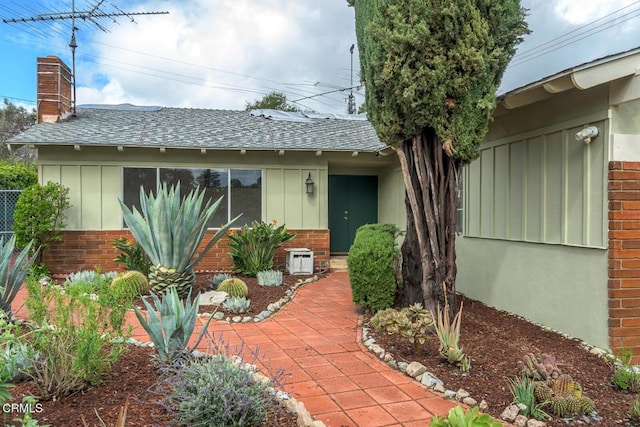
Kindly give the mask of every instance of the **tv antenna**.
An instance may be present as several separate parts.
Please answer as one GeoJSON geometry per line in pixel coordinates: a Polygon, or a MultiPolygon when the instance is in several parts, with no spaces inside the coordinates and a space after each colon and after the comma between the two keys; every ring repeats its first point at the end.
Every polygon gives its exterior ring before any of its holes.
{"type": "Polygon", "coordinates": [[[110,32],[107,28],[100,24],[97,20],[108,18],[117,23],[116,17],[127,17],[131,22],[136,23],[134,17],[144,15],[154,15],[169,14],[169,11],[137,12],[126,12],[112,4],[116,11],[114,12],[105,12],[100,8],[106,0],[98,0],[93,4],[89,10],[77,11],[75,7],[75,0],[72,0],[72,11],[41,14],[31,17],[26,17],[7,19],[3,19],[3,23],[22,23],[31,22],[50,21],[71,20],[72,32],[69,44],[72,54],[72,70],[73,92],[73,115],[76,116],[76,75],[75,52],[77,47],[76,36],[76,32],[78,29],[75,24],[77,19],[81,19],[85,22],[88,22],[103,32],[110,32]]]}
{"type": "Polygon", "coordinates": [[[353,92],[353,55],[355,46],[353,43],[350,48],[351,62],[351,79],[350,83],[351,83],[350,87],[351,91],[348,97],[348,114],[355,114],[356,110],[355,102],[355,98],[353,92]]]}

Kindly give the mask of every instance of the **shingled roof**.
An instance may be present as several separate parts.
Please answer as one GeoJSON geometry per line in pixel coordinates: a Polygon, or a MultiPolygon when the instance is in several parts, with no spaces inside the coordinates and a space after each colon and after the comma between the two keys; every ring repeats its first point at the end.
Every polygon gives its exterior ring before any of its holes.
{"type": "Polygon", "coordinates": [[[386,147],[378,138],[372,126],[367,120],[327,115],[275,112],[271,110],[239,111],[199,109],[123,106],[93,106],[78,109],[77,114],[56,123],[41,123],[7,141],[12,144],[147,147],[224,150],[233,149],[258,150],[308,150],[376,152],[386,147]]]}

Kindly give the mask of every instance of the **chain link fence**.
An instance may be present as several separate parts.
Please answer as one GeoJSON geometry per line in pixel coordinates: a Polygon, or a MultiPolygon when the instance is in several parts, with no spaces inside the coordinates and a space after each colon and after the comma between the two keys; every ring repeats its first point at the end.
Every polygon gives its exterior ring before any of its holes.
{"type": "Polygon", "coordinates": [[[4,241],[8,240],[13,235],[14,213],[15,207],[22,190],[0,190],[0,238],[4,241]]]}

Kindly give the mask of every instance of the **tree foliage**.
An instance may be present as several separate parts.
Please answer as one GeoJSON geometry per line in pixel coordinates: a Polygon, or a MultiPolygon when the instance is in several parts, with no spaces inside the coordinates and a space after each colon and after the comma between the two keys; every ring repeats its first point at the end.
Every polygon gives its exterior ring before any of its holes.
{"type": "Polygon", "coordinates": [[[427,128],[433,129],[451,156],[464,162],[472,161],[477,155],[477,149],[485,134],[495,105],[495,94],[503,73],[521,38],[527,31],[523,10],[518,0],[355,0],[356,26],[362,71],[366,86],[366,108],[369,118],[383,141],[398,147],[427,128]]]}
{"type": "Polygon", "coordinates": [[[361,74],[367,87],[365,104],[369,118],[382,141],[395,147],[401,166],[406,193],[407,227],[402,249],[403,284],[400,294],[404,304],[422,302],[426,308],[434,311],[438,303],[443,304],[446,295],[455,299],[455,236],[458,176],[461,166],[477,157],[478,148],[485,135],[496,103],[495,94],[503,73],[521,38],[528,31],[519,0],[347,0],[355,8],[356,28],[360,54],[361,74]]]}
{"type": "Polygon", "coordinates": [[[287,112],[297,112],[301,110],[298,107],[287,102],[287,98],[285,94],[281,92],[276,91],[272,91],[259,100],[254,101],[253,103],[246,102],[245,111],[249,111],[257,109],[268,109],[279,110],[287,112]]]}
{"type": "Polygon", "coordinates": [[[17,163],[1,162],[0,160],[0,190],[20,190],[37,183],[37,172],[35,167],[23,164],[24,163],[17,163]]]}
{"type": "Polygon", "coordinates": [[[7,99],[4,99],[4,106],[0,110],[0,142],[2,145],[0,149],[0,159],[20,160],[29,163],[35,158],[35,150],[23,147],[14,153],[10,152],[5,144],[7,140],[35,124],[37,115],[34,109],[30,111],[21,106],[17,106],[7,99]]]}
{"type": "MultiPolygon", "coordinates": [[[[14,214],[14,233],[16,237],[16,243],[18,247],[25,247],[32,239],[34,242],[33,249],[40,247],[45,248],[51,241],[60,241],[62,237],[62,230],[65,226],[65,212],[70,206],[68,193],[69,189],[57,183],[49,182],[45,185],[35,184],[25,189],[19,197],[14,214]]],[[[43,249],[38,256],[42,257],[43,249]]]]}

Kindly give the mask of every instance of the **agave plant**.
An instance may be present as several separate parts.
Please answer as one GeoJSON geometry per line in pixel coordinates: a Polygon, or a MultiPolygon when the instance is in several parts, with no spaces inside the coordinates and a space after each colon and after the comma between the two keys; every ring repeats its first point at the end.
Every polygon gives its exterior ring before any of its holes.
{"type": "Polygon", "coordinates": [[[149,284],[154,292],[162,293],[170,286],[175,286],[179,295],[184,297],[196,283],[193,268],[211,248],[227,231],[238,216],[219,229],[200,253],[196,256],[196,252],[207,230],[207,226],[220,204],[222,197],[213,203],[209,200],[204,204],[204,191],[195,188],[181,200],[180,191],[180,182],[169,188],[163,182],[156,197],[151,191],[148,196],[140,188],[140,212],[135,207],[132,211],[119,199],[125,221],[136,241],[148,255],[153,264],[149,273],[149,284]]]}
{"type": "Polygon", "coordinates": [[[34,241],[29,242],[17,256],[13,262],[13,255],[15,247],[15,237],[13,236],[5,243],[4,239],[0,239],[0,309],[9,315],[10,319],[11,311],[11,305],[17,294],[38,254],[39,248],[29,260],[28,255],[34,241]]]}
{"type": "Polygon", "coordinates": [[[172,362],[187,355],[196,348],[202,339],[213,316],[210,316],[202,328],[196,341],[191,348],[187,347],[194,329],[199,306],[199,295],[191,303],[190,292],[183,305],[175,289],[172,285],[160,299],[156,294],[150,293],[153,300],[153,306],[143,297],[143,302],[147,311],[146,318],[138,308],[134,308],[135,314],[143,328],[152,340],[157,352],[157,358],[162,362],[172,362]]]}

